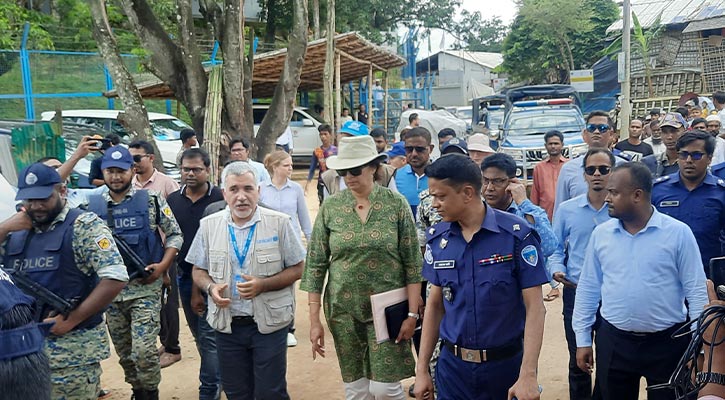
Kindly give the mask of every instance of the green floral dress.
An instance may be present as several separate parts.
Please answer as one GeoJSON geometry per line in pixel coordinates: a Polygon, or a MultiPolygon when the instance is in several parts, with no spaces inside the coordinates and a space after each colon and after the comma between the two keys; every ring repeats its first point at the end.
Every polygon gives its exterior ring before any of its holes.
{"type": "Polygon", "coordinates": [[[411,209],[404,197],[376,184],[369,197],[371,205],[367,220],[363,223],[354,209],[356,202],[350,190],[343,191],[327,199],[321,207],[315,222],[300,288],[307,292],[322,293],[325,277],[329,278],[325,288],[324,307],[326,319],[334,340],[343,380],[348,383],[363,378],[381,382],[395,382],[414,375],[414,363],[409,341],[396,344],[392,340],[377,345],[373,326],[370,295],[402,287],[408,284],[421,282],[422,260],[411,209]]]}

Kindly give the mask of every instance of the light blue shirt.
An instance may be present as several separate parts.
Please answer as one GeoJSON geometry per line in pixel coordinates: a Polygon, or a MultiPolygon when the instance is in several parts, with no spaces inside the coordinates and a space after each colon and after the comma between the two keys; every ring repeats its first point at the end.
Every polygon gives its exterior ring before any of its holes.
{"type": "Polygon", "coordinates": [[[249,159],[247,162],[254,167],[257,175],[258,181],[260,184],[271,181],[271,178],[267,170],[263,164],[259,162],[249,159]]]}
{"type": "MultiPolygon", "coordinates": [[[[556,195],[554,207],[555,214],[560,204],[568,200],[588,192],[588,186],[584,176],[583,156],[579,156],[564,164],[561,168],[557,183],[556,191],[556,195]]],[[[615,165],[619,165],[628,162],[625,159],[615,156],[615,165]]]]}
{"type": "Polygon", "coordinates": [[[309,242],[312,230],[312,225],[307,207],[303,188],[297,183],[288,179],[284,186],[279,190],[271,181],[261,184],[261,191],[260,202],[266,207],[289,215],[297,229],[297,232],[302,231],[309,242]]]}
{"type": "Polygon", "coordinates": [[[72,188],[68,188],[67,192],[66,199],[68,203],[71,208],[75,208],[83,204],[87,204],[88,202],[89,196],[96,195],[100,195],[106,192],[109,188],[105,185],[94,188],[82,188],[76,189],[72,188]]]}
{"type": "Polygon", "coordinates": [[[554,216],[553,225],[553,230],[558,242],[558,247],[549,258],[547,266],[551,278],[555,272],[564,272],[569,280],[574,283],[578,283],[584,261],[584,257],[591,234],[597,226],[611,219],[608,213],[608,207],[606,203],[597,211],[590,203],[586,193],[562,203],[554,216]],[[564,263],[565,257],[565,248],[568,253],[568,259],[566,264],[564,263]]]}
{"type": "Polygon", "coordinates": [[[688,310],[685,306],[685,299],[689,304],[689,315],[691,320],[697,320],[708,300],[705,277],[695,237],[687,225],[657,211],[652,207],[653,213],[646,226],[634,235],[627,232],[618,219],[611,219],[596,227],[590,239],[577,289],[572,325],[576,336],[577,347],[588,347],[592,345],[591,333],[600,299],[602,317],[619,330],[635,332],[659,332],[686,320],[688,310]]]}
{"type": "Polygon", "coordinates": [[[416,214],[416,209],[420,202],[419,195],[422,191],[428,189],[428,177],[424,174],[419,176],[408,163],[396,172],[396,190],[405,197],[411,207],[414,217],[416,214]]]}

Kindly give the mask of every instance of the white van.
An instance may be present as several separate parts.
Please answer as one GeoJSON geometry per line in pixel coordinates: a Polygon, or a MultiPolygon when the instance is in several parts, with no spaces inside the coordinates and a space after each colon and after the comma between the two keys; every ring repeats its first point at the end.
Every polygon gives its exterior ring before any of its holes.
{"type": "MultiPolygon", "coordinates": [[[[156,144],[165,163],[176,164],[176,155],[181,148],[180,131],[187,128],[191,129],[190,126],[175,117],[169,115],[157,113],[148,113],[149,119],[156,144]]],[[[123,138],[128,136],[128,132],[121,125],[117,120],[120,110],[86,109],[88,110],[62,110],[62,117],[64,122],[70,122],[78,124],[95,126],[106,132],[117,134],[123,138]]],[[[45,121],[49,121],[53,119],[55,115],[55,111],[48,111],[41,114],[41,119],[45,121]]]]}
{"type": "MultiPolygon", "coordinates": [[[[309,108],[295,107],[291,119],[289,126],[293,135],[293,149],[292,156],[294,161],[301,162],[309,162],[315,148],[321,145],[319,137],[318,127],[326,123],[309,108]]],[[[264,117],[269,109],[269,105],[253,105],[254,131],[255,136],[264,117]]]]}

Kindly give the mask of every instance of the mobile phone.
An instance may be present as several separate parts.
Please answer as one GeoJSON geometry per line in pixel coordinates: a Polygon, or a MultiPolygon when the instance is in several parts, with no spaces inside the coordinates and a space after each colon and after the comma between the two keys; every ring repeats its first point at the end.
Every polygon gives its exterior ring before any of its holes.
{"type": "Polygon", "coordinates": [[[725,300],[725,293],[723,293],[725,290],[717,290],[721,286],[725,286],[725,257],[719,257],[710,259],[710,264],[709,266],[710,270],[709,277],[713,282],[718,296],[721,300],[725,300]]]}

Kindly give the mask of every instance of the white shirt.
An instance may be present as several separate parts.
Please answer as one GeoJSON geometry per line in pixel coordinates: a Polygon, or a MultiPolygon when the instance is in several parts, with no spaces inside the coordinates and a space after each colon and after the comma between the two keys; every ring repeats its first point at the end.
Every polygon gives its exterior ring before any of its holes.
{"type": "Polygon", "coordinates": [[[281,136],[279,136],[276,142],[276,145],[283,146],[288,145],[290,152],[293,148],[293,135],[291,130],[289,126],[287,126],[287,127],[281,136]]]}
{"type": "Polygon", "coordinates": [[[715,150],[713,154],[713,158],[710,165],[716,165],[725,162],[725,139],[720,137],[716,137],[716,145],[715,150]]]}

